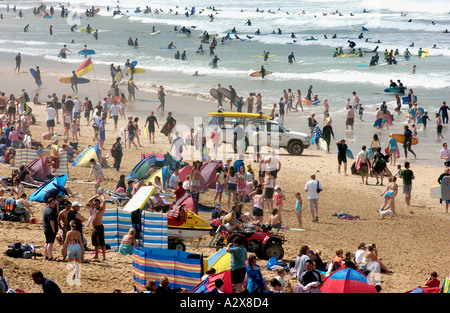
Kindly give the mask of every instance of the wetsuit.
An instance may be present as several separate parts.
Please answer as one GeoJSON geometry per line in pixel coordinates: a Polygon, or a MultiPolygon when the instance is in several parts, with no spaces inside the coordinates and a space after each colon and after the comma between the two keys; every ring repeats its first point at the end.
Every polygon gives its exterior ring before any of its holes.
{"type": "Polygon", "coordinates": [[[446,105],[442,105],[439,110],[439,114],[441,115],[442,119],[442,123],[444,124],[448,124],[448,113],[449,107],[445,104],[446,105]]]}

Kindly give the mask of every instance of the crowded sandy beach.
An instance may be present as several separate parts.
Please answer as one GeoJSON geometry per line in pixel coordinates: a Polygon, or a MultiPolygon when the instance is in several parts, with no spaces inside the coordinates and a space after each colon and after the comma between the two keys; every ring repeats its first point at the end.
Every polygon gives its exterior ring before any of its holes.
{"type": "MultiPolygon", "coordinates": [[[[242,212],[254,223],[280,225],[278,232],[285,236],[283,261],[288,265],[295,263],[305,246],[311,259],[318,255],[324,263],[332,264],[334,259],[343,260],[348,251],[351,262],[356,263],[355,254],[361,248],[374,253],[382,270],[376,285],[380,293],[404,293],[426,284],[434,271],[441,283],[450,275],[448,242],[450,217],[446,204],[431,196],[430,188],[439,185],[438,179],[446,169],[440,152],[449,135],[448,124],[442,124],[442,138],[428,139],[435,149],[422,152],[421,143],[411,146],[418,158],[411,154],[405,159],[402,144],[398,144],[401,156],[394,161],[388,158],[385,170],[376,175],[369,174],[366,180],[352,171],[352,164],[364,155],[363,163],[375,162],[359,151],[377,146],[370,140],[362,140],[357,135],[362,128],[372,127],[354,120],[354,129],[346,129],[346,123],[336,123],[332,112],[327,121],[321,105],[314,110],[304,104],[305,111],[291,111],[284,116],[286,125],[301,125],[305,134],[309,136],[308,119],[314,112],[319,128],[332,124],[334,134],[329,142],[330,153],[313,144],[299,156],[290,154],[284,149],[264,147],[256,161],[251,146],[245,155],[244,164],[252,167],[256,181],[264,160],[269,160],[272,149],[280,161],[276,179],[264,184],[262,189],[279,189],[285,197],[278,198],[278,214],[266,207],[259,211],[254,209],[254,195],[251,202],[243,202],[242,212]],[[337,152],[343,139],[351,146],[354,158],[340,164],[337,152]],[[317,201],[309,201],[312,190],[307,191],[310,180],[319,181],[322,188],[317,201]],[[413,174],[412,187],[405,187],[406,161],[413,174]],[[301,198],[301,215],[296,208],[297,200],[301,198]],[[433,156],[428,164],[424,154],[433,156]],[[309,209],[318,203],[317,211],[309,209]]],[[[91,214],[86,206],[92,197],[108,199],[108,195],[99,193],[97,187],[107,190],[116,190],[120,175],[129,175],[144,153],[177,154],[168,137],[161,132],[170,111],[180,129],[197,128],[200,122],[207,125],[211,117],[208,112],[229,111],[229,100],[224,99],[221,108],[216,100],[167,93],[163,111],[158,96],[160,83],[155,72],[145,83],[147,87],[150,82],[152,88],[142,88],[143,79],[134,75],[135,99],[130,99],[125,85],[119,86],[124,92],[127,104],[124,109],[124,115],[118,114],[116,128],[108,104],[102,137],[93,129],[93,115],[86,117],[82,108],[78,123],[61,108],[53,119],[49,109],[53,93],[61,101],[63,95],[91,100],[94,106],[107,100],[114,103],[114,97],[108,97],[112,88],[111,81],[88,74],[90,84],[77,84],[78,92],[73,91],[70,84],[62,84],[59,79],[77,69],[87,58],[81,57],[74,63],[55,62],[36,56],[23,55],[20,71],[14,70],[16,53],[0,52],[0,90],[8,101],[13,96],[17,101],[7,104],[2,113],[3,125],[2,138],[11,131],[9,122],[20,130],[24,126],[28,129],[32,144],[30,148],[52,151],[56,145],[58,149],[75,142],[74,159],[85,149],[98,143],[101,147],[103,179],[99,179],[90,167],[75,167],[69,162],[69,178],[65,186],[71,193],[64,198],[82,205],[79,212],[84,217],[83,232],[87,240],[81,263],[81,285],[68,285],[66,278],[70,271],[67,260],[62,253],[62,245],[55,241],[48,251],[48,237],[42,228],[47,204],[28,201],[29,221],[16,222],[0,221],[1,250],[0,268],[8,287],[16,292],[43,293],[42,285],[33,280],[32,274],[38,271],[56,284],[63,293],[85,292],[90,293],[136,293],[133,277],[132,255],[110,250],[96,257],[91,236],[95,228],[88,221],[91,214]],[[110,152],[122,128],[127,129],[129,118],[137,118],[140,131],[134,145],[125,144],[119,170],[114,167],[114,158],[110,152]],[[11,258],[4,253],[16,242],[34,245],[39,256],[35,258],[11,258]],[[159,123],[155,130],[154,142],[145,136],[144,126],[151,111],[159,123]],[[28,69],[38,66],[43,84],[38,88],[28,69]],[[19,104],[25,90],[30,99],[26,102],[36,122],[32,123],[31,114],[22,114],[26,106],[19,104]],[[54,133],[48,134],[53,124],[47,122],[54,119],[54,133]],[[10,110],[11,105],[15,107],[15,118],[10,110]]],[[[28,179],[19,191],[27,196],[19,195],[14,180],[6,181],[18,167],[14,165],[14,151],[9,148],[6,163],[4,154],[0,168],[0,174],[5,183],[2,204],[9,198],[26,199],[37,189],[28,179]]],[[[227,214],[235,202],[230,203],[224,192],[221,202],[216,198],[216,189],[212,188],[200,193],[200,203],[211,208],[220,203],[221,207],[227,214]]],[[[257,259],[266,289],[276,293],[277,288],[269,284],[279,273],[266,269],[267,259],[257,259]]],[[[301,275],[293,270],[286,273],[283,292],[293,293],[301,275]]],[[[225,163],[231,154],[214,155],[213,140],[206,137],[206,147],[209,156],[225,163]]],[[[379,134],[383,155],[391,130],[373,128],[373,134],[379,134]]],[[[186,247],[187,251],[208,256],[216,253],[215,249],[194,247],[195,241],[186,247]]],[[[204,84],[204,90],[229,85],[226,80],[216,81],[212,75],[204,84]]],[[[171,205],[175,200],[174,190],[166,187],[164,199],[171,205]]],[[[182,160],[190,165],[199,160],[184,152],[182,160]]],[[[434,111],[427,132],[432,134],[436,133],[434,111]]],[[[211,223],[211,212],[199,211],[198,216],[211,223]]],[[[396,133],[403,133],[403,120],[395,119],[396,133]]],[[[96,64],[93,56],[94,66],[106,72],[110,65],[96,64]]],[[[264,114],[271,115],[271,103],[261,108],[264,114]]],[[[15,142],[19,141],[16,151],[27,133],[21,133],[15,142]]],[[[117,207],[114,202],[104,202],[107,208],[117,207]]],[[[321,277],[325,279],[328,268],[323,267],[321,277]]],[[[124,75],[122,82],[130,82],[130,75],[124,75]]],[[[347,105],[333,103],[334,108],[341,105],[343,111],[347,105]]],[[[240,158],[232,153],[232,163],[240,158]]],[[[264,89],[259,86],[258,91],[265,97],[264,89]]],[[[362,99],[365,93],[362,89],[358,94],[362,99]]],[[[125,63],[125,57],[115,64],[125,63]]],[[[188,133],[178,133],[184,139],[188,133]]],[[[327,94],[331,103],[334,95],[327,94]]],[[[264,204],[268,197],[263,192],[264,204]]],[[[208,235],[202,241],[210,240],[208,235]]],[[[441,101],[447,100],[444,94],[441,101]]],[[[178,136],[173,132],[172,139],[178,136]]],[[[273,113],[280,113],[278,108],[273,113]]]]}

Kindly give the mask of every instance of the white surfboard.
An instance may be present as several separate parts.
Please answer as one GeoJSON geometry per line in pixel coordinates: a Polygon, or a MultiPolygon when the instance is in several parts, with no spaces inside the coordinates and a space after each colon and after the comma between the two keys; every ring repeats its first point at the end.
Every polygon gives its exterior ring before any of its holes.
{"type": "Polygon", "coordinates": [[[120,142],[123,148],[125,148],[126,142],[125,132],[124,128],[120,128],[119,133],[119,137],[121,138],[121,142],[120,142]]]}
{"type": "Polygon", "coordinates": [[[319,146],[322,150],[327,151],[327,145],[326,141],[322,138],[319,138],[319,146]]]}

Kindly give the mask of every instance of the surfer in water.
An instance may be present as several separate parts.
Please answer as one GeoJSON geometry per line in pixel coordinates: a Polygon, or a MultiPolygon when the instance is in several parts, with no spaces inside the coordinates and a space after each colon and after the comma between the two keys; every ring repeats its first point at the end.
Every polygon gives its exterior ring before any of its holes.
{"type": "Polygon", "coordinates": [[[262,78],[266,77],[265,76],[266,71],[263,65],[261,65],[260,73],[262,78]]]}
{"type": "Polygon", "coordinates": [[[294,63],[295,61],[295,59],[294,52],[290,52],[292,53],[288,56],[288,63],[294,63]]]}

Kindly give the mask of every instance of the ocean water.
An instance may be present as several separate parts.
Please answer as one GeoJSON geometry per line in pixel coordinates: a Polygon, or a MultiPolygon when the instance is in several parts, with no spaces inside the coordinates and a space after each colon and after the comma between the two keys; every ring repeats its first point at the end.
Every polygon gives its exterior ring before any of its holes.
{"type": "MultiPolygon", "coordinates": [[[[375,109],[385,100],[392,112],[395,106],[394,96],[384,93],[390,81],[400,79],[407,88],[412,88],[417,96],[419,105],[427,111],[431,119],[427,131],[421,131],[422,126],[418,126],[420,144],[414,147],[419,157],[418,163],[441,164],[437,157],[442,142],[437,141],[433,118],[443,101],[449,101],[450,34],[442,32],[450,28],[450,8],[448,1],[442,0],[424,2],[415,0],[405,1],[277,1],[259,0],[215,2],[207,1],[144,1],[128,0],[95,2],[95,8],[101,9],[95,18],[87,18],[83,13],[94,4],[90,1],[61,2],[71,11],[66,19],[59,18],[59,2],[44,2],[48,7],[55,7],[55,15],[50,19],[32,15],[32,9],[38,4],[34,1],[16,1],[9,3],[10,11],[6,12],[6,2],[0,3],[1,22],[0,51],[42,57],[47,61],[73,64],[74,69],[85,60],[76,53],[86,44],[97,53],[92,58],[97,79],[110,80],[109,64],[124,64],[127,59],[139,61],[137,66],[148,70],[145,74],[134,76],[141,89],[153,90],[163,84],[168,92],[199,99],[210,99],[209,90],[219,83],[223,86],[233,85],[239,95],[246,97],[250,92],[261,93],[266,111],[282,96],[282,91],[290,88],[295,92],[299,88],[304,96],[310,84],[321,100],[328,99],[336,139],[345,138],[354,151],[359,151],[362,144],[368,145],[373,134],[377,133],[385,145],[389,131],[402,132],[406,118],[396,116],[392,130],[382,132],[374,130],[375,109]],[[407,47],[415,55],[420,47],[430,50],[426,58],[413,57],[406,65],[386,66],[371,68],[357,66],[369,63],[372,54],[368,53],[362,57],[332,58],[334,49],[341,46],[347,51],[349,38],[357,43],[356,49],[371,50],[378,45],[381,59],[385,49],[397,49],[402,53],[407,47]],[[212,58],[209,54],[208,44],[203,44],[204,55],[195,53],[200,44],[199,37],[205,30],[212,34],[218,34],[218,41],[234,28],[239,32],[238,36],[243,40],[235,39],[217,46],[215,53],[220,59],[217,69],[213,69],[208,65],[212,58]],[[365,109],[363,122],[356,120],[354,132],[345,132],[345,103],[352,95],[353,90],[357,92],[365,109]],[[99,30],[99,40],[85,33],[69,31],[73,23],[84,28],[87,24],[99,30]],[[274,73],[264,79],[248,77],[250,73],[259,70],[261,65],[274,73]],[[64,43],[72,51],[66,60],[58,59],[57,54],[64,43]],[[174,52],[186,51],[188,61],[174,60],[174,52]],[[191,36],[172,31],[175,27],[185,26],[191,30],[191,36]],[[147,5],[151,5],[152,10],[158,9],[158,13],[134,13],[138,6],[143,12],[147,5]],[[128,37],[139,40],[139,49],[127,46],[128,37]],[[264,50],[276,55],[265,62],[259,57],[264,50]],[[22,19],[11,9],[14,5],[26,15],[22,19]],[[288,64],[287,57],[293,51],[297,63],[288,64]],[[113,18],[112,13],[118,6],[123,14],[113,18]],[[162,49],[171,42],[175,44],[176,50],[162,49]],[[161,31],[157,36],[150,36],[153,27],[161,31]],[[410,75],[413,64],[417,66],[417,74],[410,75]],[[26,24],[30,24],[30,33],[22,32],[26,24]],[[195,70],[206,76],[193,77],[195,70]],[[184,13],[191,12],[195,5],[195,13],[187,17],[184,13]],[[53,26],[53,36],[49,35],[49,25],[53,26]],[[271,34],[279,28],[283,35],[271,34]],[[260,37],[254,34],[258,28],[261,32],[260,37]],[[244,25],[250,18],[252,26],[244,25]],[[362,33],[362,25],[369,30],[362,33]],[[291,37],[292,32],[296,35],[295,42],[291,37]],[[365,39],[357,39],[361,32],[365,39]],[[318,40],[307,41],[312,36],[318,40]],[[214,15],[213,22],[208,15],[214,15]],[[334,33],[338,39],[331,39],[334,33]]],[[[307,132],[306,116],[315,111],[318,120],[322,122],[323,110],[320,106],[305,106],[305,113],[287,115],[286,124],[291,129],[307,132]]],[[[137,114],[147,114],[137,103],[133,110],[137,114]]],[[[448,136],[448,128],[444,127],[444,137],[448,136]]],[[[403,114],[408,109],[404,105],[403,114]]],[[[190,118],[188,114],[182,118],[190,118]]]]}

